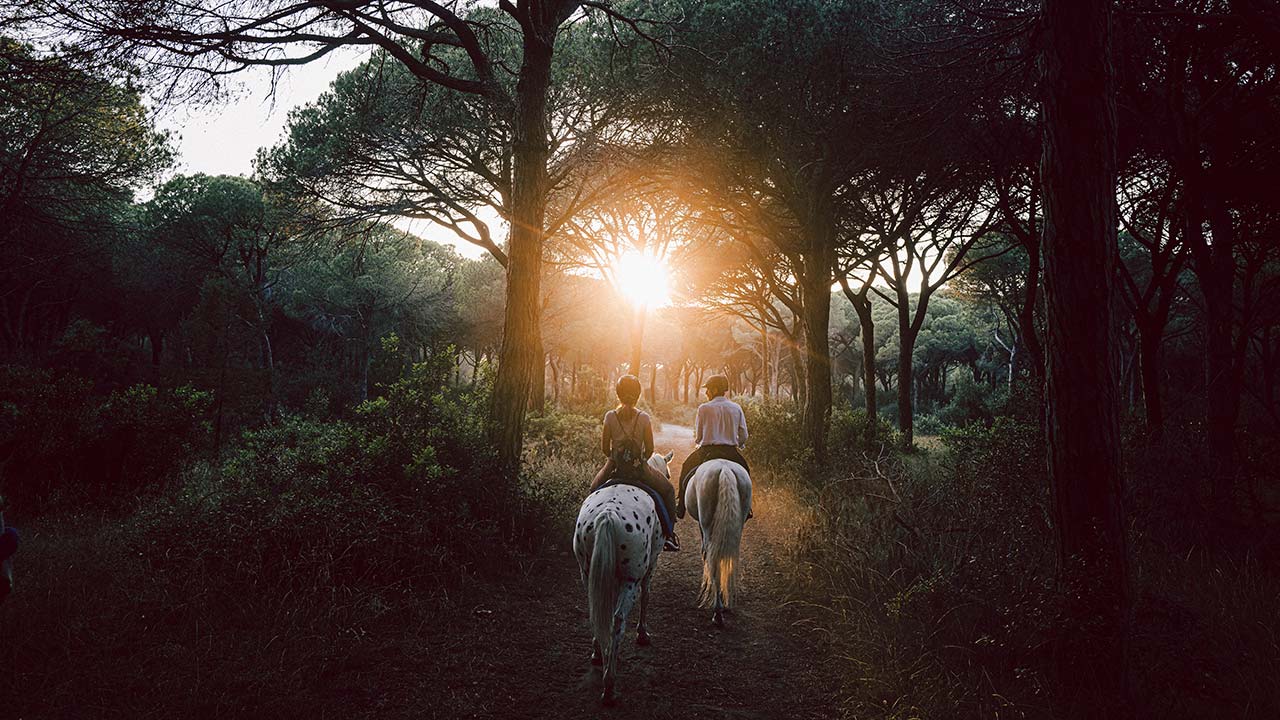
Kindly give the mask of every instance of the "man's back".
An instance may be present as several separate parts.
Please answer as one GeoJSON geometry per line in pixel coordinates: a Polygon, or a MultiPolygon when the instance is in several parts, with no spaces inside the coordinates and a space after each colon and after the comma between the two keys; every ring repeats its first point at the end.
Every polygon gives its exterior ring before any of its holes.
{"type": "Polygon", "coordinates": [[[713,445],[723,445],[737,447],[745,446],[748,436],[744,412],[739,405],[723,396],[719,396],[699,406],[695,423],[695,444],[700,446],[713,445]]]}

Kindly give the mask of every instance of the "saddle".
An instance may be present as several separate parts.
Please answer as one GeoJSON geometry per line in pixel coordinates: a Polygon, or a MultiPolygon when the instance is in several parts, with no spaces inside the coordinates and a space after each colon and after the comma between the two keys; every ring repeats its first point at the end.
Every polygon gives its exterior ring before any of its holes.
{"type": "Polygon", "coordinates": [[[669,510],[665,505],[660,495],[653,489],[638,481],[614,475],[615,476],[604,482],[597,490],[613,486],[623,485],[637,488],[645,492],[654,502],[655,510],[659,515],[663,527],[668,528],[672,526],[672,519],[669,510]]]}

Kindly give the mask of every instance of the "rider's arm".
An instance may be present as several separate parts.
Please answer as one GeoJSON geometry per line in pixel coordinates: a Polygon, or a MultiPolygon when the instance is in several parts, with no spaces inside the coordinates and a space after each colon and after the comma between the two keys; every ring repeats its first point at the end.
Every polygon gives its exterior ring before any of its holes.
{"type": "Polygon", "coordinates": [[[605,421],[603,424],[601,444],[602,454],[606,457],[610,457],[611,445],[610,423],[608,421],[608,416],[606,413],[605,421]]]}
{"type": "Polygon", "coordinates": [[[650,418],[646,415],[644,424],[643,451],[643,458],[647,461],[649,457],[653,454],[655,444],[652,426],[650,418]]]}
{"type": "Polygon", "coordinates": [[[700,405],[695,415],[694,438],[694,445],[700,447],[702,444],[703,409],[706,405],[700,405]]]}
{"type": "Polygon", "coordinates": [[[737,422],[738,422],[737,433],[737,444],[739,448],[745,447],[748,439],[748,433],[745,418],[745,412],[739,407],[737,415],[738,415],[737,422]]]}

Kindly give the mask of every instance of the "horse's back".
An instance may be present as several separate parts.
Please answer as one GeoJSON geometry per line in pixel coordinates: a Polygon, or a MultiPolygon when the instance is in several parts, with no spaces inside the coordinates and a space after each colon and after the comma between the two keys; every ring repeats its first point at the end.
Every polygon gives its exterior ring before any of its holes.
{"type": "Polygon", "coordinates": [[[585,569],[590,560],[594,547],[596,522],[601,515],[609,515],[619,544],[617,555],[619,570],[629,577],[641,578],[655,561],[661,546],[661,532],[660,523],[652,500],[644,490],[628,485],[615,485],[599,489],[589,495],[581,506],[574,533],[574,551],[580,565],[585,569]]]}
{"type": "Polygon", "coordinates": [[[737,494],[744,510],[750,507],[751,497],[751,481],[747,470],[740,464],[729,460],[715,459],[700,464],[690,480],[690,487],[686,489],[686,506],[695,518],[701,518],[704,511],[714,512],[720,494],[719,485],[724,471],[729,471],[736,483],[737,494]]]}

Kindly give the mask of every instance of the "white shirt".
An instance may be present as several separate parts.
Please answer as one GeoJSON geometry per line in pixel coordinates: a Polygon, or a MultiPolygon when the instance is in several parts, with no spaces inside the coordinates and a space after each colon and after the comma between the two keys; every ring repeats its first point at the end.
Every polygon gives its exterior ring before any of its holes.
{"type": "Polygon", "coordinates": [[[748,435],[744,412],[739,405],[723,396],[719,396],[700,405],[697,411],[694,433],[695,444],[699,446],[710,445],[723,445],[744,447],[748,439],[748,435]]]}

